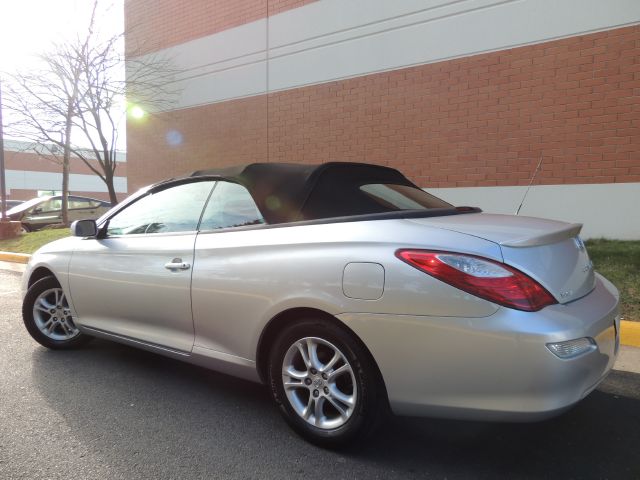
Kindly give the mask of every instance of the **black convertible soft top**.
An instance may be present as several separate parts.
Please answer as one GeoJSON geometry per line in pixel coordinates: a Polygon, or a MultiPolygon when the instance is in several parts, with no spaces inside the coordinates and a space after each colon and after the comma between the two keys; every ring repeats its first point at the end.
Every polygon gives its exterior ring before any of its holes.
{"type": "Polygon", "coordinates": [[[393,184],[419,188],[398,171],[390,167],[360,163],[338,162],[311,165],[282,163],[257,163],[220,169],[201,170],[191,173],[191,177],[212,176],[238,183],[248,189],[268,224],[274,224],[357,215],[380,214],[380,206],[360,190],[360,186],[368,184],[393,184]]]}

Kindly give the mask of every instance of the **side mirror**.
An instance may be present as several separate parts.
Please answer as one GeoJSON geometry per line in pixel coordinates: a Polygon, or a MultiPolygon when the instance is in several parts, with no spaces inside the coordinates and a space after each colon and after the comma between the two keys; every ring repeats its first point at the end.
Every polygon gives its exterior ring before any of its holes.
{"type": "Polygon", "coordinates": [[[97,226],[95,220],[80,220],[74,221],[71,225],[71,232],[73,236],[84,237],[95,237],[98,232],[97,226]]]}
{"type": "Polygon", "coordinates": [[[35,214],[39,214],[43,212],[43,209],[41,207],[37,207],[33,209],[32,213],[35,214]]]}

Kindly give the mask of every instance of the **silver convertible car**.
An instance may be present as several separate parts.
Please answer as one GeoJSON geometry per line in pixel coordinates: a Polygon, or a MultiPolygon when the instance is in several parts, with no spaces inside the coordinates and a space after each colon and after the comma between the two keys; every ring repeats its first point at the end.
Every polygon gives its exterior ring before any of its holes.
{"type": "Polygon", "coordinates": [[[619,342],[618,291],[595,271],[579,234],[582,225],[525,217],[485,214],[475,207],[455,207],[423,191],[396,170],[381,166],[347,163],[328,163],[320,165],[260,164],[199,172],[144,188],[97,220],[75,221],[72,236],[47,245],[34,254],[24,275],[23,321],[35,341],[54,349],[78,347],[94,336],[113,340],[268,385],[281,414],[295,431],[316,444],[334,446],[353,441],[372,430],[385,413],[481,420],[536,420],[558,414],[585,397],[604,379],[616,360],[619,342]]]}

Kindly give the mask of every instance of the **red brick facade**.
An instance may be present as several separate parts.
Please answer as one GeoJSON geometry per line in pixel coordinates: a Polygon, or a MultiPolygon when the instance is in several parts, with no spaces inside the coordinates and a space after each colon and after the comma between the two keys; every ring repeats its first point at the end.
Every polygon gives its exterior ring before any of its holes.
{"type": "MultiPolygon", "coordinates": [[[[130,124],[128,131],[129,191],[156,180],[200,168],[259,161],[322,162],[333,160],[360,161],[387,164],[398,168],[423,187],[526,185],[541,154],[545,160],[536,184],[640,182],[640,27],[634,26],[377,74],[157,115],[142,125],[130,124]],[[168,147],[164,137],[172,128],[182,133],[184,142],[176,147],[168,147]]],[[[167,36],[171,42],[185,42],[188,29],[182,28],[183,36],[167,36]]],[[[155,24],[156,34],[164,37],[167,31],[155,24]]],[[[146,3],[137,0],[136,9],[146,3]]],[[[206,33],[198,30],[194,38],[206,33]]],[[[232,2],[243,5],[257,2],[232,2]]],[[[292,5],[297,2],[272,2],[292,5]]],[[[172,18],[164,11],[162,18],[172,18]]]]}

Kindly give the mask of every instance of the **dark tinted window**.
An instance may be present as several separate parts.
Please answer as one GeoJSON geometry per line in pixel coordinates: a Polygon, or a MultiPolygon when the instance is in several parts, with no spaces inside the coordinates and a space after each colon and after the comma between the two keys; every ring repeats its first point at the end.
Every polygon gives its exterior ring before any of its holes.
{"type": "Polygon", "coordinates": [[[452,205],[420,189],[405,185],[387,184],[367,184],[360,187],[361,191],[378,204],[386,211],[407,210],[421,210],[437,208],[450,208],[452,205]]]}
{"type": "Polygon", "coordinates": [[[265,222],[257,207],[253,199],[247,189],[240,185],[235,183],[223,181],[219,181],[216,186],[211,196],[203,215],[200,230],[210,230],[260,224],[265,222]]]}
{"type": "Polygon", "coordinates": [[[306,202],[302,212],[303,219],[317,219],[348,216],[367,215],[403,211],[408,211],[440,209],[450,209],[454,206],[408,183],[378,181],[374,179],[363,181],[357,178],[345,178],[332,178],[330,183],[322,177],[306,202]]]}
{"type": "Polygon", "coordinates": [[[144,234],[195,231],[203,208],[214,182],[210,181],[201,181],[172,187],[147,195],[130,205],[110,219],[107,234],[112,235],[144,234]]]}

